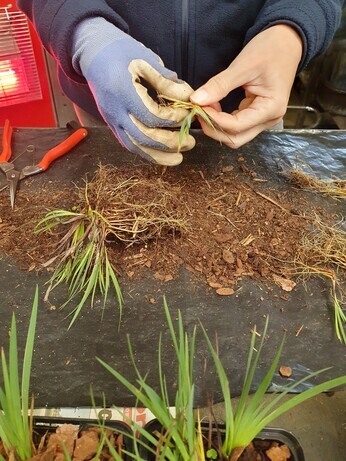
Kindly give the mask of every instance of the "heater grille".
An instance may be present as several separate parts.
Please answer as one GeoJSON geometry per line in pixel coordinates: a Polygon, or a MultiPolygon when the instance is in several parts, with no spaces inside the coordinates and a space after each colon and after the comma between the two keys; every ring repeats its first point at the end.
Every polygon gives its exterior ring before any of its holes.
{"type": "Polygon", "coordinates": [[[42,99],[42,94],[30,32],[29,25],[26,17],[22,12],[16,11],[9,11],[10,7],[0,7],[0,107],[3,107],[26,102],[42,99]]]}

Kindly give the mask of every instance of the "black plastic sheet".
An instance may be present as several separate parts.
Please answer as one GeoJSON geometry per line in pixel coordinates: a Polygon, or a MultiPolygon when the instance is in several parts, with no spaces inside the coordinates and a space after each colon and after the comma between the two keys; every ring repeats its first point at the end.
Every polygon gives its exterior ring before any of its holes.
{"type": "MultiPolygon", "coordinates": [[[[200,320],[212,338],[217,334],[221,358],[230,377],[233,396],[239,395],[245,370],[251,330],[255,324],[260,332],[263,328],[266,314],[270,316],[268,336],[255,384],[259,383],[272,359],[285,331],[288,337],[280,363],[293,369],[291,380],[297,381],[309,371],[332,366],[324,375],[324,379],[335,377],[346,372],[346,348],[337,341],[334,330],[332,305],[328,283],[318,279],[312,280],[305,285],[299,283],[287,301],[281,300],[282,291],[277,287],[249,279],[243,279],[233,297],[219,297],[193,278],[189,272],[182,270],[178,277],[164,285],[149,275],[138,282],[122,281],[122,288],[125,299],[122,323],[118,332],[119,317],[115,302],[108,300],[102,321],[102,300],[97,300],[93,309],[86,307],[71,330],[67,331],[66,311],[49,308],[42,300],[47,273],[23,272],[16,262],[3,254],[0,263],[0,344],[6,345],[12,311],[16,313],[20,334],[19,345],[23,347],[36,284],[40,287],[40,306],[33,364],[32,389],[35,395],[35,406],[64,407],[91,406],[90,385],[92,384],[97,403],[102,405],[102,392],[105,392],[107,405],[131,406],[135,403],[133,397],[106,372],[97,361],[96,356],[101,358],[131,379],[136,377],[129,357],[126,334],[130,335],[136,363],[143,373],[149,371],[148,381],[158,386],[157,367],[157,354],[159,335],[162,331],[162,354],[169,390],[172,396],[176,383],[173,362],[173,350],[163,311],[162,296],[166,296],[173,318],[177,319],[177,310],[181,309],[185,325],[190,332],[200,320]],[[158,300],[157,304],[150,304],[147,299],[152,296],[158,300]],[[297,332],[303,324],[304,328],[297,337],[297,332]]],[[[268,185],[280,188],[291,188],[282,173],[289,167],[297,165],[326,178],[346,179],[346,131],[302,131],[264,132],[252,142],[235,152],[197,133],[197,145],[192,153],[186,154],[185,165],[195,167],[201,166],[213,175],[226,165],[236,165],[238,156],[243,156],[260,177],[268,179],[268,185]]],[[[108,128],[91,128],[89,137],[67,156],[55,162],[47,172],[22,183],[21,188],[40,188],[47,181],[57,181],[57,187],[70,187],[95,171],[98,163],[127,164],[148,168],[147,164],[121,149],[108,128]]],[[[195,370],[197,381],[196,395],[199,406],[206,403],[207,389],[212,393],[215,401],[222,399],[218,383],[203,335],[198,331],[195,370]]],[[[67,129],[16,129],[14,133],[14,156],[24,152],[29,143],[34,145],[36,162],[49,149],[66,137],[67,129]]],[[[341,215],[345,214],[345,204],[308,192],[308,199],[341,215]]],[[[50,297],[56,308],[65,301],[66,291],[60,287],[50,297]]],[[[32,162],[31,154],[24,153],[15,162],[19,168],[32,162]]],[[[288,381],[276,375],[272,390],[288,381]]],[[[323,379],[319,378],[306,385],[314,385],[323,379]]]]}

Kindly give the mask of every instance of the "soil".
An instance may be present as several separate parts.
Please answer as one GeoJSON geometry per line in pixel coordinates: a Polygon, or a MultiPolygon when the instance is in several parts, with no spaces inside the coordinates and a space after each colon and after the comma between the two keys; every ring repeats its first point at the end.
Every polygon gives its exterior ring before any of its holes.
{"type": "Polygon", "coordinates": [[[287,445],[277,442],[270,440],[255,440],[248,445],[238,459],[238,461],[292,461],[291,452],[287,445]]]}
{"type": "MultiPolygon", "coordinates": [[[[205,455],[205,460],[226,461],[299,461],[294,458],[288,446],[281,442],[270,439],[254,439],[245,449],[241,448],[234,449],[229,459],[225,458],[222,458],[221,449],[223,441],[223,433],[219,433],[214,429],[210,434],[209,430],[205,426],[202,430],[205,455]]],[[[147,427],[148,431],[154,435],[159,440],[163,437],[162,433],[162,429],[154,430],[159,427],[156,420],[150,422],[147,427]]],[[[148,461],[155,461],[155,455],[149,452],[148,461]]],[[[150,445],[152,449],[156,448],[152,445],[150,445]]]]}
{"type": "MultiPolygon", "coordinates": [[[[66,457],[64,452],[64,448],[68,452],[71,460],[76,461],[88,461],[94,458],[99,448],[100,442],[100,429],[97,427],[90,427],[80,430],[78,426],[71,424],[62,424],[53,432],[42,434],[42,431],[34,431],[34,442],[36,453],[29,461],[65,461],[66,457]]],[[[237,460],[242,461],[292,461],[291,453],[288,447],[275,441],[267,440],[259,440],[255,439],[243,452],[237,460]]],[[[123,449],[128,450],[123,435],[109,429],[105,429],[105,433],[111,444],[121,457],[123,455],[123,449]]],[[[104,444],[98,459],[102,461],[114,460],[106,444],[104,444]]],[[[6,459],[11,460],[12,454],[8,457],[0,441],[0,454],[6,459]]],[[[147,457],[150,461],[151,456],[147,457]]]]}
{"type": "Polygon", "coordinates": [[[292,460],[291,453],[289,448],[286,444],[281,444],[275,441],[270,441],[256,440],[248,446],[244,451],[240,457],[238,461],[287,461],[292,460]]]}
{"type": "MultiPolygon", "coordinates": [[[[64,446],[72,461],[85,461],[93,459],[97,452],[100,444],[100,429],[97,427],[90,427],[80,430],[79,426],[71,424],[63,424],[54,431],[42,434],[41,430],[38,432],[34,431],[34,444],[36,449],[36,453],[29,461],[65,461],[66,457],[64,451],[64,446]]],[[[105,429],[105,433],[111,444],[121,456],[125,447],[124,441],[124,436],[109,429],[105,429]]],[[[105,443],[98,459],[101,461],[106,461],[114,459],[111,455],[108,447],[105,443]]],[[[6,455],[0,441],[0,453],[7,459],[6,455]]],[[[14,458],[11,454],[8,458],[10,461],[12,456],[14,458]]]]}
{"type": "MultiPolygon", "coordinates": [[[[159,201],[163,194],[167,194],[166,205],[170,214],[180,219],[182,226],[164,228],[157,234],[152,234],[148,240],[132,242],[111,241],[107,246],[111,261],[120,277],[120,285],[122,279],[140,277],[149,273],[156,279],[164,283],[173,280],[182,266],[204,282],[220,296],[233,295],[237,289],[238,282],[244,277],[264,278],[273,280],[286,291],[291,291],[295,284],[290,279],[287,263],[292,263],[301,244],[302,235],[309,225],[311,216],[315,213],[332,222],[334,216],[327,216],[325,210],[312,207],[303,192],[286,185],[282,187],[268,186],[267,181],[258,179],[240,157],[237,167],[226,166],[217,174],[190,168],[164,171],[158,167],[135,171],[124,168],[112,168],[112,175],[120,180],[131,177],[138,179],[138,185],[135,189],[134,199],[141,203],[151,194],[151,202],[159,201]],[[141,188],[144,179],[146,186],[141,188]]],[[[54,209],[75,209],[81,206],[81,190],[75,186],[62,188],[60,184],[49,182],[38,191],[30,180],[17,193],[15,208],[11,210],[7,192],[0,194],[0,252],[11,256],[23,270],[46,270],[41,267],[53,255],[55,246],[61,237],[60,233],[35,234],[35,227],[48,211],[54,209]]]]}

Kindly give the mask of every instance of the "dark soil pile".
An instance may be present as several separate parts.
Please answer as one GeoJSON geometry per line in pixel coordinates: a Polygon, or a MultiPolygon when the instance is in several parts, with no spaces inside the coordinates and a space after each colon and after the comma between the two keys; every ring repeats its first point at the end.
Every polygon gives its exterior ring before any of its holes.
{"type": "MultiPolygon", "coordinates": [[[[108,247],[111,260],[119,276],[134,278],[150,271],[155,278],[164,282],[172,280],[181,266],[201,278],[221,295],[233,294],[238,279],[242,277],[273,278],[280,284],[285,282],[287,264],[293,261],[300,245],[303,234],[313,213],[323,214],[321,210],[312,210],[309,202],[305,200],[302,192],[286,185],[282,188],[268,187],[266,181],[258,179],[239,159],[239,168],[225,167],[217,175],[201,170],[192,169],[163,171],[157,167],[135,171],[124,168],[112,169],[112,182],[108,184],[108,188],[116,187],[116,179],[132,178],[138,182],[132,193],[132,200],[141,205],[148,203],[158,203],[166,207],[168,216],[178,220],[176,224],[161,227],[160,232],[151,232],[148,238],[123,241],[110,241],[108,247]]],[[[34,189],[32,181],[28,188],[23,186],[17,195],[15,209],[11,210],[7,192],[0,195],[0,251],[13,257],[24,270],[37,270],[54,254],[54,247],[62,235],[55,233],[38,235],[34,233],[36,224],[49,210],[58,209],[75,210],[85,206],[84,188],[79,189],[75,186],[61,188],[59,184],[49,183],[41,190],[34,189]]],[[[111,205],[103,203],[100,211],[105,212],[111,205]]],[[[90,202],[94,200],[92,182],[90,188],[90,202]]],[[[128,203],[122,203],[125,209],[128,203]]]]}

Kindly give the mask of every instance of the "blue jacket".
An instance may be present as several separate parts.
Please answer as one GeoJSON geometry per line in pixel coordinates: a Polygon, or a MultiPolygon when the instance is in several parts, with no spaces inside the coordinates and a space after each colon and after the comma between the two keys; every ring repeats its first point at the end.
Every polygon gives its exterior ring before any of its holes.
{"type": "MultiPolygon", "coordinates": [[[[195,89],[229,65],[246,43],[263,30],[278,23],[285,23],[294,27],[301,35],[304,45],[304,51],[300,69],[304,67],[312,58],[325,50],[331,41],[340,21],[342,7],[344,0],[159,0],[18,0],[17,5],[24,11],[34,24],[44,46],[55,58],[59,65],[58,70],[61,87],[69,98],[94,116],[99,116],[96,105],[84,78],[75,72],[72,66],[70,49],[74,29],[77,23],[86,17],[101,16],[140,41],[160,56],[167,67],[177,72],[179,77],[186,81],[195,89]]],[[[238,106],[241,95],[240,91],[231,94],[223,104],[224,110],[231,110],[238,106]]]]}

